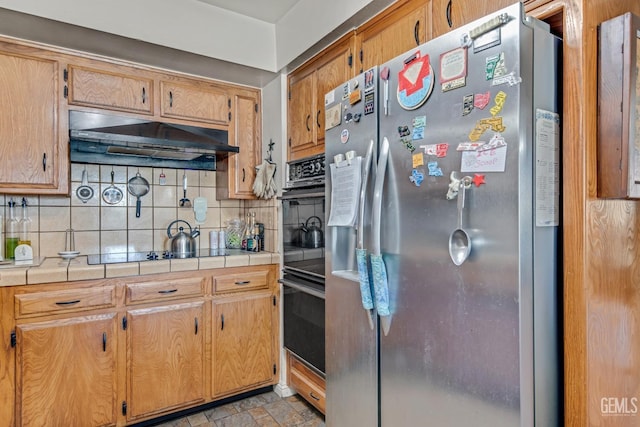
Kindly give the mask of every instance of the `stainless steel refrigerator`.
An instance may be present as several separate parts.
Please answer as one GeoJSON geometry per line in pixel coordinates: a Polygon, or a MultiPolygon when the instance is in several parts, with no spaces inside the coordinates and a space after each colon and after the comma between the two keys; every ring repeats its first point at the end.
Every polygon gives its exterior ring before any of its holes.
{"type": "Polygon", "coordinates": [[[546,24],[526,17],[521,2],[428,42],[341,85],[326,95],[326,366],[327,426],[332,427],[369,426],[397,427],[402,426],[559,426],[562,407],[559,333],[560,209],[560,126],[558,100],[559,40],[550,34],[546,24]]]}

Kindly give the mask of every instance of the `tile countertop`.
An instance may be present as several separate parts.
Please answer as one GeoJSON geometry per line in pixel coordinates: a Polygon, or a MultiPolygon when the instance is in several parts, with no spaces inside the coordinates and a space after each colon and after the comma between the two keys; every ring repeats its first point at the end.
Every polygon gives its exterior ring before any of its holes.
{"type": "Polygon", "coordinates": [[[58,257],[47,258],[38,266],[22,266],[4,269],[0,270],[0,286],[12,286],[82,280],[89,280],[140,275],[230,267],[236,267],[280,263],[281,257],[279,253],[262,252],[209,257],[178,259],[167,259],[151,261],[88,265],[86,255],[70,260],[64,260],[58,257]]]}

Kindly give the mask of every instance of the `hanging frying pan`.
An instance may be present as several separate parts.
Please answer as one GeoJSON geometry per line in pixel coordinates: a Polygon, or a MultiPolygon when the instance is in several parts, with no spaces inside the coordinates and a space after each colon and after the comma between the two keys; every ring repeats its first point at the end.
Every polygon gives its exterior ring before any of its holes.
{"type": "Polygon", "coordinates": [[[114,185],[114,172],[112,169],[111,174],[111,185],[103,190],[102,197],[105,203],[113,205],[118,203],[122,200],[123,196],[122,192],[119,188],[114,185]]]}
{"type": "Polygon", "coordinates": [[[136,217],[140,217],[140,212],[141,202],[140,198],[144,196],[148,193],[150,188],[147,180],[141,176],[139,172],[133,177],[128,181],[128,192],[133,196],[137,198],[136,203],[136,217]]]}

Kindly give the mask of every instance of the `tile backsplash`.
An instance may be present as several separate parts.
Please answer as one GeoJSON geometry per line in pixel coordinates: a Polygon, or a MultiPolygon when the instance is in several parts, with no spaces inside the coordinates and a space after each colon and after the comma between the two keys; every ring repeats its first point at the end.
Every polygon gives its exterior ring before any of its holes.
{"type": "MultiPolygon", "coordinates": [[[[31,219],[31,238],[34,255],[52,257],[65,249],[65,231],[70,228],[75,230],[75,246],[83,254],[160,251],[168,249],[167,226],[176,219],[186,220],[192,227],[199,227],[201,233],[197,240],[197,247],[202,249],[209,248],[209,231],[225,229],[227,220],[234,218],[244,219],[246,211],[256,211],[256,221],[265,223],[265,251],[277,252],[277,199],[250,201],[216,199],[216,173],[211,171],[199,171],[171,169],[75,164],[71,164],[71,187],[69,196],[25,196],[28,206],[28,214],[31,219]],[[193,205],[195,197],[205,197],[207,202],[206,219],[201,223],[196,223],[193,208],[179,207],[183,194],[183,172],[187,178],[187,197],[193,205]],[[127,181],[134,176],[138,173],[149,182],[150,191],[140,199],[141,205],[140,216],[136,218],[136,198],[127,191],[127,181]],[[103,190],[111,186],[111,170],[114,174],[114,185],[122,191],[123,197],[118,204],[108,204],[102,197],[103,190]],[[81,184],[82,174],[86,167],[88,184],[93,190],[93,196],[84,203],[76,193],[81,184]]],[[[1,212],[5,220],[9,212],[8,203],[11,198],[16,202],[15,214],[19,219],[22,215],[21,195],[0,195],[1,212]]],[[[171,233],[178,232],[175,225],[171,233]]]]}

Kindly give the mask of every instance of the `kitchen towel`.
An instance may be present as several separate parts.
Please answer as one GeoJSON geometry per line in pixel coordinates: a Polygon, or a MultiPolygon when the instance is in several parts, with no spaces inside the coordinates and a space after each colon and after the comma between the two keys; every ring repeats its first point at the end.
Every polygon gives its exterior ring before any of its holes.
{"type": "Polygon", "coordinates": [[[370,258],[372,269],[373,280],[376,308],[379,316],[390,316],[389,301],[388,282],[386,268],[382,256],[371,254],[370,258]]]}
{"type": "Polygon", "coordinates": [[[357,264],[359,274],[360,288],[362,304],[365,309],[370,310],[374,308],[370,281],[368,272],[367,253],[365,249],[356,248],[356,252],[357,264]]]}

